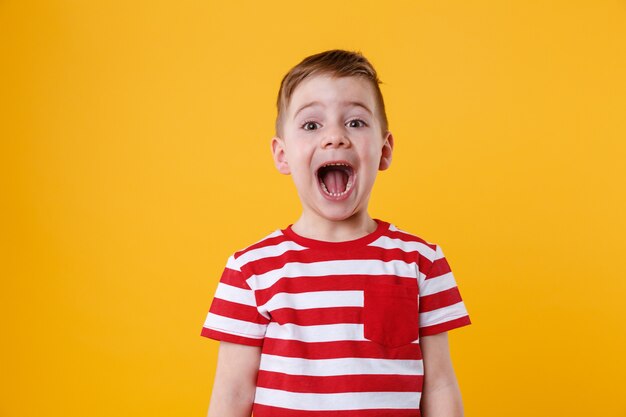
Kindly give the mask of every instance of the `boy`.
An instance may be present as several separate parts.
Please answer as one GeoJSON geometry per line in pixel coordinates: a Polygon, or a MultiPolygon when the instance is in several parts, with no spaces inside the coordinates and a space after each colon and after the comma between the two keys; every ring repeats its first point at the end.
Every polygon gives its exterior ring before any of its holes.
{"type": "Polygon", "coordinates": [[[377,172],[390,167],[394,141],[388,126],[376,71],[362,54],[332,49],[309,57],[290,70],[282,80],[277,105],[276,135],[270,140],[274,161],[279,173],[292,175],[302,206],[302,216],[293,224],[230,256],[201,334],[220,341],[219,357],[208,417],[298,417],[323,416],[354,417],[457,417],[463,415],[460,393],[449,356],[447,331],[471,323],[441,248],[368,215],[367,206],[377,172]]]}

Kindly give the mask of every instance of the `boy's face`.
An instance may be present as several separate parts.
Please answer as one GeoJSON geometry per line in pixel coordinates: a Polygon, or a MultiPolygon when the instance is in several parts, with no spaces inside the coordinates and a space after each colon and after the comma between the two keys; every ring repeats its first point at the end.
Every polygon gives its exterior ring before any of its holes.
{"type": "Polygon", "coordinates": [[[272,150],[276,166],[282,174],[291,174],[303,206],[304,214],[327,220],[338,221],[347,219],[366,210],[370,195],[378,171],[389,168],[393,147],[393,138],[390,132],[382,132],[373,87],[367,80],[357,77],[335,77],[320,75],[306,79],[296,89],[284,114],[282,136],[272,138],[272,150]]]}

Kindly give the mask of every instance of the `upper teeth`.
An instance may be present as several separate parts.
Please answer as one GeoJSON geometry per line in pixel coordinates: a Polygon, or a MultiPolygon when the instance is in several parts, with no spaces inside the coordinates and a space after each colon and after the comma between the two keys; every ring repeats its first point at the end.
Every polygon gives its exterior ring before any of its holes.
{"type": "Polygon", "coordinates": [[[347,164],[341,163],[327,163],[329,164],[325,164],[324,167],[333,166],[340,166],[351,167],[347,164]]]}

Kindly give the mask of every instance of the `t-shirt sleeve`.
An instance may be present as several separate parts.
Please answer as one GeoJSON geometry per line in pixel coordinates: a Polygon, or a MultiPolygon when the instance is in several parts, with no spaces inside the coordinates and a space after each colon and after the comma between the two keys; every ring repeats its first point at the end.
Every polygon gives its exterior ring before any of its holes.
{"type": "Polygon", "coordinates": [[[419,303],[419,336],[426,336],[433,335],[471,324],[467,310],[462,299],[453,274],[440,246],[436,245],[435,254],[424,274],[420,274],[419,303]]]}
{"type": "Polygon", "coordinates": [[[254,292],[247,283],[243,274],[234,257],[230,256],[217,287],[216,292],[201,332],[202,336],[217,340],[254,346],[262,346],[269,319],[260,314],[257,308],[254,292]]]}

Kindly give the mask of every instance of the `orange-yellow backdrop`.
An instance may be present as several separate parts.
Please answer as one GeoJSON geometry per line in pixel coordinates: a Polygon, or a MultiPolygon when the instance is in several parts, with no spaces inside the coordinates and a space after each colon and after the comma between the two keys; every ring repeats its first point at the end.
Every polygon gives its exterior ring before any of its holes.
{"type": "Polygon", "coordinates": [[[397,149],[391,170],[380,174],[369,212],[444,247],[475,324],[451,333],[453,357],[468,417],[626,416],[624,389],[626,338],[626,221],[626,4],[622,1],[317,1],[312,3],[239,1],[6,1],[0,1],[0,98],[2,249],[0,416],[202,416],[207,410],[218,344],[198,336],[225,260],[231,252],[296,219],[300,208],[290,179],[275,172],[268,147],[273,127],[275,93],[284,72],[306,55],[335,47],[361,50],[378,67],[397,149]]]}

